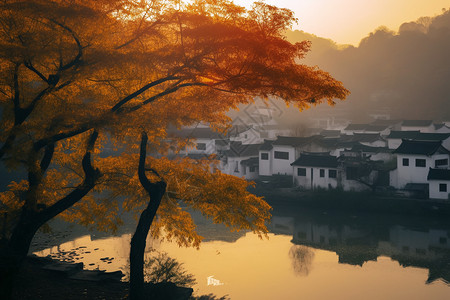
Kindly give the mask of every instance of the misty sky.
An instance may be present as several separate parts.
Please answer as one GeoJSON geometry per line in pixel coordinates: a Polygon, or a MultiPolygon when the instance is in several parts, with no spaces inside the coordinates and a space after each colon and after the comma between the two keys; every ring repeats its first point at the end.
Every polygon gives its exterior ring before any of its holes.
{"type": "MultiPolygon", "coordinates": [[[[402,23],[412,21],[424,16],[433,16],[442,13],[442,8],[450,8],[450,0],[266,0],[265,2],[276,6],[288,8],[294,11],[299,23],[294,28],[322,37],[329,38],[340,44],[347,44],[358,45],[360,40],[380,26],[385,26],[396,31],[402,23]]],[[[246,6],[249,6],[255,0],[235,0],[235,3],[246,6]]]]}

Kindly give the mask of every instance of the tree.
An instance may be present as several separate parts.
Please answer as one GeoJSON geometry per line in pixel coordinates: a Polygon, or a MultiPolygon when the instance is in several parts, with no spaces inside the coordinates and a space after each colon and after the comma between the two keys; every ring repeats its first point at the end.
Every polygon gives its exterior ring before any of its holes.
{"type": "MultiPolygon", "coordinates": [[[[166,130],[169,126],[180,127],[201,121],[210,123],[212,127],[223,130],[229,120],[225,113],[239,104],[251,101],[254,96],[276,96],[301,108],[313,103],[345,98],[349,92],[326,72],[296,63],[309,49],[309,42],[290,44],[281,33],[295,21],[291,11],[260,3],[247,10],[228,1],[198,0],[186,4],[173,0],[138,1],[134,0],[7,0],[0,3],[0,69],[1,140],[0,157],[5,166],[12,170],[21,170],[27,174],[22,181],[10,183],[9,188],[0,195],[8,230],[1,251],[2,278],[10,279],[28,250],[35,232],[48,221],[57,216],[102,229],[114,229],[120,222],[119,207],[139,211],[145,204],[144,199],[150,196],[150,202],[141,219],[145,224],[141,237],[146,237],[149,225],[154,236],[160,235],[163,226],[168,238],[175,238],[180,244],[198,246],[200,238],[188,213],[180,207],[179,200],[219,222],[223,222],[236,229],[249,229],[262,234],[266,231],[264,222],[269,216],[269,206],[261,199],[246,192],[248,183],[241,179],[221,174],[208,160],[194,161],[187,159],[170,160],[164,157],[170,147],[179,147],[184,141],[175,139],[168,143],[166,130]],[[147,146],[161,158],[146,157],[147,146]]],[[[2,279],[2,292],[12,285],[2,279]]]]}

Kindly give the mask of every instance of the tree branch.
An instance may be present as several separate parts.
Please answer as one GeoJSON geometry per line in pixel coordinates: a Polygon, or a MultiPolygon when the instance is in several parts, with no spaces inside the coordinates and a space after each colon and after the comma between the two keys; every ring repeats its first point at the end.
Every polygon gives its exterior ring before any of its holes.
{"type": "Polygon", "coordinates": [[[50,19],[50,21],[59,26],[68,32],[69,32],[72,37],[77,45],[78,51],[78,52],[74,59],[72,60],[68,63],[64,65],[62,63],[62,58],[61,60],[59,68],[58,72],[59,71],[64,71],[80,63],[81,59],[83,55],[83,48],[80,41],[73,30],[67,26],[53,19],[50,19]]]}
{"type": "Polygon", "coordinates": [[[90,136],[87,143],[86,152],[82,160],[82,165],[85,177],[82,183],[76,187],[76,189],[49,207],[39,213],[39,217],[43,223],[44,223],[51,219],[72,206],[80,200],[89,192],[93,189],[98,180],[102,175],[100,171],[92,166],[91,155],[96,141],[98,137],[98,131],[94,130],[90,136]]]}
{"type": "Polygon", "coordinates": [[[33,63],[29,60],[27,61],[25,61],[24,64],[27,68],[39,76],[42,80],[48,84],[48,79],[31,64],[33,63]]]}
{"type": "Polygon", "coordinates": [[[141,88],[125,97],[116,104],[111,110],[112,112],[116,112],[125,104],[129,101],[138,96],[149,89],[160,84],[168,81],[177,80],[178,78],[172,75],[169,75],[169,76],[159,79],[148,84],[142,87],[141,88]]]}

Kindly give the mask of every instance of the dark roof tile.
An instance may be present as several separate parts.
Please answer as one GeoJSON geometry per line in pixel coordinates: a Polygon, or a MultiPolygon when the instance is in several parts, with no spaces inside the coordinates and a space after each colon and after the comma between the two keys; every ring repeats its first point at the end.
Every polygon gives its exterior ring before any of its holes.
{"type": "Polygon", "coordinates": [[[303,166],[318,167],[335,168],[338,166],[338,162],[337,157],[322,153],[302,153],[298,159],[291,164],[291,165],[296,166],[303,166]]]}
{"type": "Polygon", "coordinates": [[[429,156],[435,154],[436,152],[443,153],[450,153],[449,151],[442,146],[440,141],[419,141],[407,140],[403,140],[402,143],[393,153],[400,154],[426,155],[429,156]]]}

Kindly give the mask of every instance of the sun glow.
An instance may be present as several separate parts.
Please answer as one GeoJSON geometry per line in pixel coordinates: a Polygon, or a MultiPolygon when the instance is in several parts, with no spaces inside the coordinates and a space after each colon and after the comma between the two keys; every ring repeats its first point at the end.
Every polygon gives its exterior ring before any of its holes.
{"type": "MultiPolygon", "coordinates": [[[[358,45],[359,41],[380,26],[384,26],[396,31],[402,23],[414,21],[418,18],[426,16],[433,16],[440,13],[443,8],[449,8],[450,4],[448,0],[432,0],[428,1],[418,0],[369,0],[365,1],[355,0],[303,0],[299,1],[289,0],[266,0],[265,2],[269,4],[293,10],[299,21],[295,28],[322,37],[329,38],[340,44],[349,44],[358,45]]],[[[236,0],[235,3],[247,7],[251,7],[252,0],[236,0]]]]}

